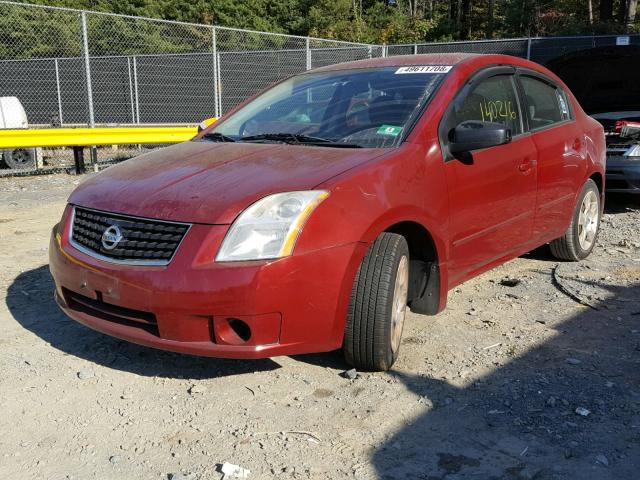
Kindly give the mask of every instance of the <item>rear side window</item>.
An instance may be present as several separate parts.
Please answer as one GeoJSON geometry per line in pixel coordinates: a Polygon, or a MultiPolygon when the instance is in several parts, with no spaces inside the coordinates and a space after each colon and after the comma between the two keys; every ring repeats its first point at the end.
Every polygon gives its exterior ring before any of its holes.
{"type": "Polygon", "coordinates": [[[541,80],[532,77],[524,76],[520,77],[526,98],[527,109],[527,113],[531,129],[536,129],[545,127],[562,121],[569,120],[571,116],[566,97],[563,91],[541,80]]]}
{"type": "Polygon", "coordinates": [[[455,115],[456,125],[464,121],[473,120],[500,123],[511,129],[512,136],[522,133],[522,121],[513,79],[513,75],[496,75],[480,82],[455,108],[455,115]]]}
{"type": "Polygon", "coordinates": [[[562,120],[571,120],[571,114],[570,110],[568,106],[568,100],[566,92],[556,88],[556,94],[558,98],[559,103],[561,112],[562,120]]]}

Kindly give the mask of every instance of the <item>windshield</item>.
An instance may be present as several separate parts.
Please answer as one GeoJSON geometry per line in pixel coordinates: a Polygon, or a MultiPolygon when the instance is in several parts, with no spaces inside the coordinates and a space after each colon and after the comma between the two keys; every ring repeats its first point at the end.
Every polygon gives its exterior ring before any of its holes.
{"type": "Polygon", "coordinates": [[[298,75],[278,84],[249,103],[219,125],[215,125],[203,135],[202,140],[254,142],[280,142],[319,145],[330,147],[368,147],[372,148],[391,147],[397,145],[409,130],[427,100],[432,96],[444,75],[437,72],[441,67],[395,67],[334,71],[298,75]]]}

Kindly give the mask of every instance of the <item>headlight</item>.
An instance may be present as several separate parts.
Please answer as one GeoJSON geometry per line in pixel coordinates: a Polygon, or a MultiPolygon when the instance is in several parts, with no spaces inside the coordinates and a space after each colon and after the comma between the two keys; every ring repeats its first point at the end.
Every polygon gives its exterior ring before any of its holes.
{"type": "Polygon", "coordinates": [[[273,194],[258,201],[246,209],[234,222],[230,228],[215,259],[219,262],[256,260],[280,258],[291,254],[299,234],[308,218],[313,211],[323,200],[329,196],[328,192],[321,190],[314,191],[301,191],[273,194]]]}

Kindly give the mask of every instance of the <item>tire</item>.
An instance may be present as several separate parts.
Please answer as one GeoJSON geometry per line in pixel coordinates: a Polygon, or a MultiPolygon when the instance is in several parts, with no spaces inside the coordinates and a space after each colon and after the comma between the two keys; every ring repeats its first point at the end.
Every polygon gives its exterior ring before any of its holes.
{"type": "Polygon", "coordinates": [[[3,159],[5,164],[8,168],[17,170],[26,169],[31,169],[35,168],[36,162],[36,154],[35,149],[27,148],[21,148],[17,149],[8,149],[3,151],[3,159]]]}
{"type": "Polygon", "coordinates": [[[401,235],[385,232],[380,235],[369,249],[357,272],[351,296],[347,317],[343,347],[346,361],[359,370],[368,371],[386,371],[392,366],[398,356],[407,303],[409,276],[409,252],[406,240],[401,235]]]}
{"type": "Polygon", "coordinates": [[[600,193],[594,181],[590,179],[585,184],[578,199],[576,207],[569,227],[563,236],[551,242],[550,245],[552,254],[558,259],[570,261],[578,261],[587,257],[593,249],[596,243],[600,225],[601,209],[601,200],[600,193]]]}

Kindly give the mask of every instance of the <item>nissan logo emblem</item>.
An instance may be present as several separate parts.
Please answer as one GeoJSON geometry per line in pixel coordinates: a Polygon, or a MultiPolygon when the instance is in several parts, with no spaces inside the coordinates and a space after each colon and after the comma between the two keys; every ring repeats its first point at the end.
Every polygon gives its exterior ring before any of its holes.
{"type": "Polygon", "coordinates": [[[111,225],[106,229],[102,235],[101,240],[102,245],[105,250],[112,250],[117,247],[119,243],[123,238],[121,231],[118,225],[111,225]]]}

